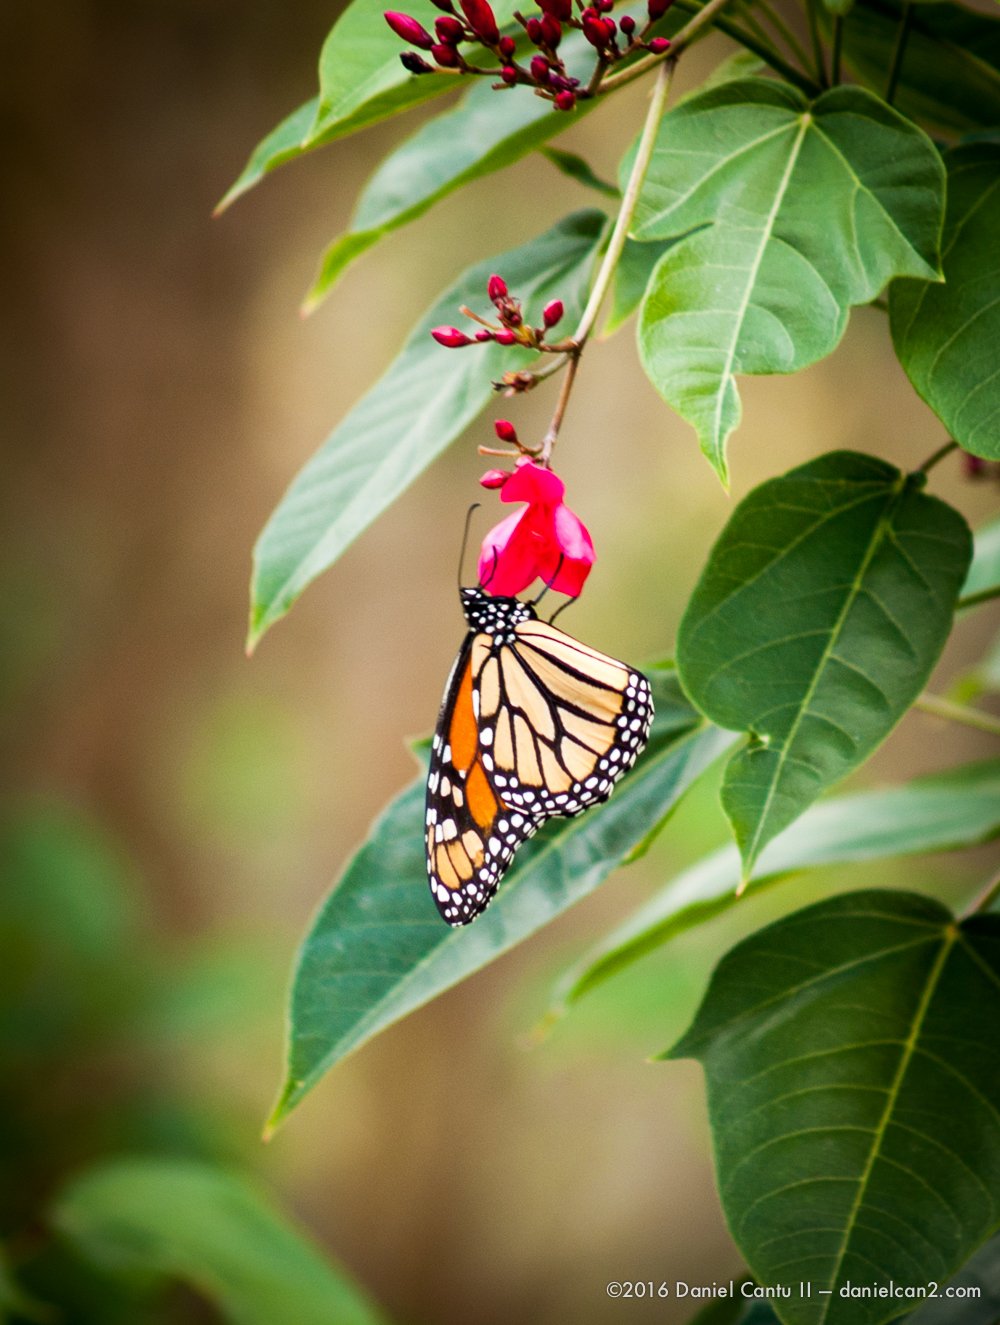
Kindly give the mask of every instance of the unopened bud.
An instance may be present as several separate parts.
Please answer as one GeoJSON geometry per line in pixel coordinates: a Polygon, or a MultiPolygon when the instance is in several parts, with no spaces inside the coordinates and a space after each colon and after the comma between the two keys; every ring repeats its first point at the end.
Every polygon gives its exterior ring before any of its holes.
{"type": "Polygon", "coordinates": [[[445,68],[453,68],[458,66],[460,62],[460,57],[455,47],[446,43],[438,43],[431,46],[431,54],[438,65],[445,68]]]}
{"type": "Polygon", "coordinates": [[[465,31],[461,22],[455,16],[447,15],[435,19],[435,31],[440,42],[455,45],[464,39],[465,31]]]}
{"type": "Polygon", "coordinates": [[[422,26],[419,22],[410,16],[401,12],[389,11],[384,14],[385,21],[395,33],[405,41],[424,50],[430,50],[434,43],[434,39],[422,26]]]}
{"type": "Polygon", "coordinates": [[[435,341],[445,347],[450,348],[457,348],[466,346],[473,343],[470,337],[457,328],[446,326],[441,326],[431,330],[431,334],[435,341]]]}
{"type": "Polygon", "coordinates": [[[587,41],[597,49],[604,49],[609,44],[612,34],[610,27],[604,19],[587,14],[582,21],[583,32],[587,41]]]}
{"type": "Polygon", "coordinates": [[[576,94],[568,90],[563,90],[558,93],[554,99],[554,105],[558,110],[567,112],[573,110],[576,105],[576,94]]]}
{"type": "Polygon", "coordinates": [[[502,36],[498,44],[498,50],[501,56],[505,59],[510,59],[514,54],[516,50],[516,42],[511,36],[502,36]]]}
{"type": "Polygon", "coordinates": [[[518,78],[517,71],[513,66],[507,65],[502,67],[501,72],[501,78],[504,83],[511,86],[515,84],[518,78]]]}
{"type": "Polygon", "coordinates": [[[423,74],[433,72],[433,67],[419,55],[413,51],[400,53],[400,60],[404,68],[409,72],[413,74],[423,74]]]}
{"type": "Polygon", "coordinates": [[[513,444],[517,442],[517,433],[513,424],[509,420],[495,420],[494,427],[498,440],[508,443],[513,444]]]}
{"type": "Polygon", "coordinates": [[[502,487],[507,481],[510,476],[509,472],[498,469],[492,469],[485,472],[479,480],[482,487],[489,489],[497,489],[502,487]]]}
{"type": "Polygon", "coordinates": [[[550,328],[556,325],[562,318],[564,314],[564,305],[561,300],[555,299],[546,304],[542,311],[542,317],[545,328],[550,328]]]}
{"type": "Polygon", "coordinates": [[[541,21],[541,27],[544,44],[548,46],[551,50],[555,50],[559,45],[562,37],[562,27],[558,20],[548,14],[543,14],[541,21]]]}
{"type": "Polygon", "coordinates": [[[544,32],[541,21],[536,18],[529,18],[526,23],[525,30],[529,40],[536,45],[541,45],[544,40],[544,32]]]}
{"type": "Polygon", "coordinates": [[[545,13],[562,22],[568,21],[573,16],[572,0],[538,0],[539,8],[545,13]]]}
{"type": "Polygon", "coordinates": [[[601,14],[607,14],[611,12],[614,6],[614,0],[594,0],[595,6],[601,14]]]}
{"type": "Polygon", "coordinates": [[[978,479],[984,476],[986,472],[986,463],[984,459],[978,456],[967,453],[963,453],[962,459],[963,465],[963,470],[966,477],[973,479],[978,479]]]}
{"type": "Polygon", "coordinates": [[[674,0],[647,0],[647,8],[650,19],[655,21],[663,17],[672,4],[674,0]]]}
{"type": "Polygon", "coordinates": [[[540,85],[544,86],[548,81],[550,70],[549,62],[544,57],[539,55],[532,58],[530,64],[530,72],[535,81],[540,85]]]}
{"type": "Polygon", "coordinates": [[[431,0],[432,3],[439,9],[447,13],[454,13],[454,5],[452,0],[431,0]]]}
{"type": "Polygon", "coordinates": [[[664,37],[655,37],[648,42],[647,47],[652,54],[659,55],[669,50],[672,44],[670,40],[664,37]]]}
{"type": "Polygon", "coordinates": [[[620,21],[620,29],[626,36],[631,37],[635,30],[636,26],[636,20],[630,15],[624,15],[620,21]]]}
{"type": "Polygon", "coordinates": [[[507,329],[498,331],[494,335],[494,339],[499,345],[509,346],[516,343],[517,338],[513,332],[507,329]]]}
{"type": "Polygon", "coordinates": [[[492,274],[489,279],[487,289],[487,294],[491,301],[495,303],[508,296],[508,287],[503,278],[496,274],[492,274]]]}
{"type": "Polygon", "coordinates": [[[499,31],[493,11],[487,0],[460,0],[461,7],[473,30],[483,43],[487,45],[495,46],[499,40],[499,31]]]}
{"type": "Polygon", "coordinates": [[[494,338],[494,334],[492,331],[485,329],[481,329],[476,332],[474,338],[476,342],[482,343],[491,342],[494,338]]]}

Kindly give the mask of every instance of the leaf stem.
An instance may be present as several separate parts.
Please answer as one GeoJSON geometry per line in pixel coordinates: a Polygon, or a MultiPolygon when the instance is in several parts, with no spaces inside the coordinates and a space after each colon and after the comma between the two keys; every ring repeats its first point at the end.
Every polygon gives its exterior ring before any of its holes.
{"type": "Polygon", "coordinates": [[[815,65],[815,71],[819,84],[823,87],[829,86],[819,25],[817,10],[818,0],[806,0],[806,7],[815,65]]]}
{"type": "Polygon", "coordinates": [[[951,439],[937,450],[920,465],[917,472],[926,474],[942,460],[958,448],[958,443],[951,439]]]}
{"type": "Polygon", "coordinates": [[[792,52],[806,70],[809,66],[809,57],[802,43],[796,34],[785,21],[777,10],[766,0],[755,0],[757,8],[765,14],[777,32],[781,35],[792,52]]]}
{"type": "Polygon", "coordinates": [[[992,735],[1000,736],[1000,718],[983,710],[954,702],[939,696],[924,692],[914,703],[913,707],[936,717],[955,722],[992,735]]]}
{"type": "Polygon", "coordinates": [[[960,919],[965,919],[976,913],[988,910],[990,906],[1000,895],[1000,871],[999,871],[989,879],[985,886],[961,914],[960,919]]]}
{"type": "Polygon", "coordinates": [[[901,19],[893,52],[887,80],[884,99],[889,105],[893,104],[901,71],[904,56],[910,33],[912,14],[912,0],[906,0],[902,8],[901,19]]]}
{"type": "Polygon", "coordinates": [[[844,20],[843,16],[838,14],[833,19],[833,34],[831,56],[831,66],[830,81],[835,86],[841,82],[841,62],[844,20]]]}
{"type": "Polygon", "coordinates": [[[959,599],[956,606],[957,610],[963,610],[1000,597],[1000,584],[969,594],[959,599]]]}
{"type": "MultiPolygon", "coordinates": [[[[634,162],[622,198],[616,221],[587,303],[572,339],[575,347],[571,352],[555,409],[539,455],[540,464],[547,465],[556,440],[574,383],[579,362],[587,341],[592,332],[624,247],[654,146],[657,132],[666,104],[678,56],[672,53],[660,64],[634,162]]],[[[728,0],[709,0],[719,6],[728,0]]]]}

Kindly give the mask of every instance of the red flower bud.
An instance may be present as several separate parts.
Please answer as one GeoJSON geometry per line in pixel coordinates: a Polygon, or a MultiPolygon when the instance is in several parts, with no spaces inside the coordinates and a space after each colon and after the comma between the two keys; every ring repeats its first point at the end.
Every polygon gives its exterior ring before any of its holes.
{"type": "Polygon", "coordinates": [[[542,311],[543,324],[546,328],[550,328],[556,325],[562,318],[564,314],[564,305],[561,300],[555,299],[546,304],[542,311]]]}
{"type": "Polygon", "coordinates": [[[620,21],[620,26],[621,30],[626,36],[631,37],[636,27],[636,20],[630,15],[624,15],[620,21]]]}
{"type": "Polygon", "coordinates": [[[484,488],[493,489],[501,488],[511,476],[509,472],[498,469],[492,469],[485,472],[482,476],[479,481],[484,488]]]}
{"type": "Polygon", "coordinates": [[[400,60],[404,68],[409,72],[416,75],[433,72],[433,67],[414,51],[408,51],[400,54],[400,60]]]}
{"type": "Polygon", "coordinates": [[[461,22],[455,16],[447,15],[435,19],[435,31],[440,42],[456,45],[465,38],[465,31],[461,22]]]}
{"type": "Polygon", "coordinates": [[[439,9],[447,13],[454,13],[454,6],[452,0],[431,0],[432,3],[439,9]]]}
{"type": "Polygon", "coordinates": [[[576,102],[576,96],[572,91],[564,90],[558,93],[554,99],[554,106],[561,111],[571,111],[575,108],[576,102]]]}
{"type": "Polygon", "coordinates": [[[394,32],[405,41],[422,49],[430,50],[434,43],[434,39],[415,19],[408,15],[400,12],[389,11],[384,14],[385,20],[394,32]]]}
{"type": "Polygon", "coordinates": [[[516,42],[511,36],[502,36],[498,44],[498,50],[501,56],[505,59],[510,59],[514,54],[516,50],[516,42]]]}
{"type": "Polygon", "coordinates": [[[539,55],[532,58],[530,62],[530,72],[535,81],[540,85],[544,86],[548,81],[550,70],[549,62],[544,57],[539,55]]]}
{"type": "Polygon", "coordinates": [[[503,419],[494,421],[494,428],[498,439],[504,442],[514,444],[517,440],[517,435],[515,427],[511,422],[503,419]]]}
{"type": "Polygon", "coordinates": [[[655,21],[663,17],[672,4],[674,0],[647,0],[647,7],[649,16],[651,20],[655,21]]]}
{"type": "Polygon", "coordinates": [[[530,41],[536,45],[541,45],[544,40],[544,34],[541,21],[536,18],[529,18],[526,23],[525,31],[530,41]]]}
{"type": "Polygon", "coordinates": [[[560,23],[549,14],[544,14],[541,20],[541,26],[543,41],[551,50],[555,50],[560,43],[562,35],[562,28],[560,23]]]}
{"type": "Polygon", "coordinates": [[[476,342],[482,343],[491,342],[494,338],[494,334],[492,331],[485,329],[481,329],[476,332],[474,338],[476,342]]]}
{"type": "Polygon", "coordinates": [[[487,294],[491,301],[495,303],[508,296],[508,288],[506,282],[498,274],[492,274],[489,279],[487,289],[487,294]]]}
{"type": "Polygon", "coordinates": [[[664,37],[655,37],[649,41],[647,45],[650,52],[654,54],[661,54],[669,50],[672,44],[670,40],[664,37]]]}
{"type": "Polygon", "coordinates": [[[448,348],[458,348],[474,343],[467,335],[457,328],[446,326],[441,326],[431,330],[432,337],[440,344],[448,348]]]}
{"type": "Polygon", "coordinates": [[[505,346],[509,346],[516,343],[517,338],[511,330],[502,330],[494,333],[494,339],[497,343],[505,346]]]}
{"type": "Polygon", "coordinates": [[[972,479],[978,479],[984,476],[987,468],[985,460],[978,456],[967,453],[963,453],[962,458],[963,470],[966,477],[972,479]]]}
{"type": "Polygon", "coordinates": [[[516,70],[513,66],[507,65],[501,68],[501,78],[504,83],[511,86],[517,82],[518,75],[516,70]]]}
{"type": "Polygon", "coordinates": [[[460,0],[461,6],[473,30],[483,43],[490,46],[495,46],[499,40],[499,32],[494,13],[487,0],[460,0]]]}
{"type": "Polygon", "coordinates": [[[571,0],[538,0],[538,6],[545,13],[562,22],[567,21],[572,18],[573,9],[571,0]]]}
{"type": "Polygon", "coordinates": [[[582,22],[583,32],[587,41],[597,49],[604,49],[609,43],[612,35],[612,31],[607,22],[602,18],[593,16],[589,13],[585,13],[582,22]]]}
{"type": "Polygon", "coordinates": [[[614,6],[614,0],[595,0],[595,5],[599,12],[603,14],[610,13],[614,6]]]}
{"type": "Polygon", "coordinates": [[[453,68],[458,66],[460,62],[460,57],[455,47],[445,43],[438,43],[431,46],[431,54],[438,65],[445,68],[453,68]]]}

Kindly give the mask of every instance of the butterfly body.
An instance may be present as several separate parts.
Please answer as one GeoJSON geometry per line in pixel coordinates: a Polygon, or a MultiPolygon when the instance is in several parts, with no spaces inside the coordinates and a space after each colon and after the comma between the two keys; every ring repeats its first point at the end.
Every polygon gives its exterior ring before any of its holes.
{"type": "Polygon", "coordinates": [[[460,597],[469,628],[448,681],[432,746],[426,801],[427,862],[431,891],[442,917],[453,926],[469,923],[488,905],[516,850],[551,816],[574,816],[609,797],[617,780],[631,767],[647,740],[653,709],[648,681],[631,667],[585,646],[539,617],[532,605],[510,597],[492,597],[480,588],[462,588],[460,597]]]}

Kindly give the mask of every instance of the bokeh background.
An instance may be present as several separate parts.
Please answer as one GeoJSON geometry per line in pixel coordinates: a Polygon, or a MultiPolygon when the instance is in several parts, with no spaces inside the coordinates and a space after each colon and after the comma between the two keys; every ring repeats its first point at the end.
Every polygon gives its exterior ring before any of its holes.
{"type": "MultiPolygon", "coordinates": [[[[453,581],[463,516],[477,489],[488,414],[296,606],[248,662],[243,653],[250,551],[256,534],[297,468],[389,361],[416,317],[465,264],[513,245],[595,198],[536,158],[464,191],[365,258],[309,321],[296,314],[321,247],[347,224],[354,196],[383,153],[420,120],[389,122],[283,170],[216,222],[209,215],[259,137],[314,89],[316,54],[337,6],[269,0],[60,0],[2,8],[4,144],[2,374],[5,413],[2,707],[5,771],[0,952],[0,1235],[26,1280],[74,1321],[213,1322],[213,1309],[182,1290],[98,1297],[86,1270],[49,1242],[44,1211],[67,1180],[95,1159],[116,1154],[196,1155],[232,1162],[255,1174],[400,1323],[620,1321],[630,1305],[605,1300],[607,1279],[725,1280],[740,1268],[714,1195],[700,1069],[647,1061],[685,1027],[714,962],[732,941],[790,905],[838,888],[893,882],[961,898],[986,872],[985,853],[828,873],[753,899],[605,987],[542,1040],[532,1036],[557,975],[613,920],[726,835],[709,787],[692,795],[654,852],[528,944],[391,1030],[337,1069],[266,1148],[258,1137],[279,1079],[287,972],[310,915],[378,809],[413,774],[404,739],[429,729],[462,627],[453,581]]],[[[941,444],[941,427],[911,391],[891,354],[884,313],[863,309],[834,357],[798,377],[744,382],[745,421],[732,446],[734,494],[723,494],[685,425],[667,410],[638,370],[631,327],[588,352],[560,445],[560,470],[599,547],[598,567],[566,626],[597,646],[636,661],[670,653],[679,612],[733,500],[777,470],[837,446],[864,448],[911,467],[941,444]]],[[[912,713],[856,784],[894,780],[994,751],[989,738],[912,713]]],[[[562,140],[610,177],[642,114],[644,91],[632,89],[562,140]]],[[[953,460],[932,481],[975,525],[996,507],[995,485],[968,481],[953,460]]],[[[963,621],[940,670],[943,686],[985,647],[989,621],[963,621]]],[[[718,38],[685,57],[680,87],[693,86],[728,49],[718,38]]],[[[552,402],[542,394],[507,407],[525,436],[542,425],[552,402]]],[[[664,1321],[689,1319],[693,1307],[672,1302],[642,1308],[664,1321]]]]}

